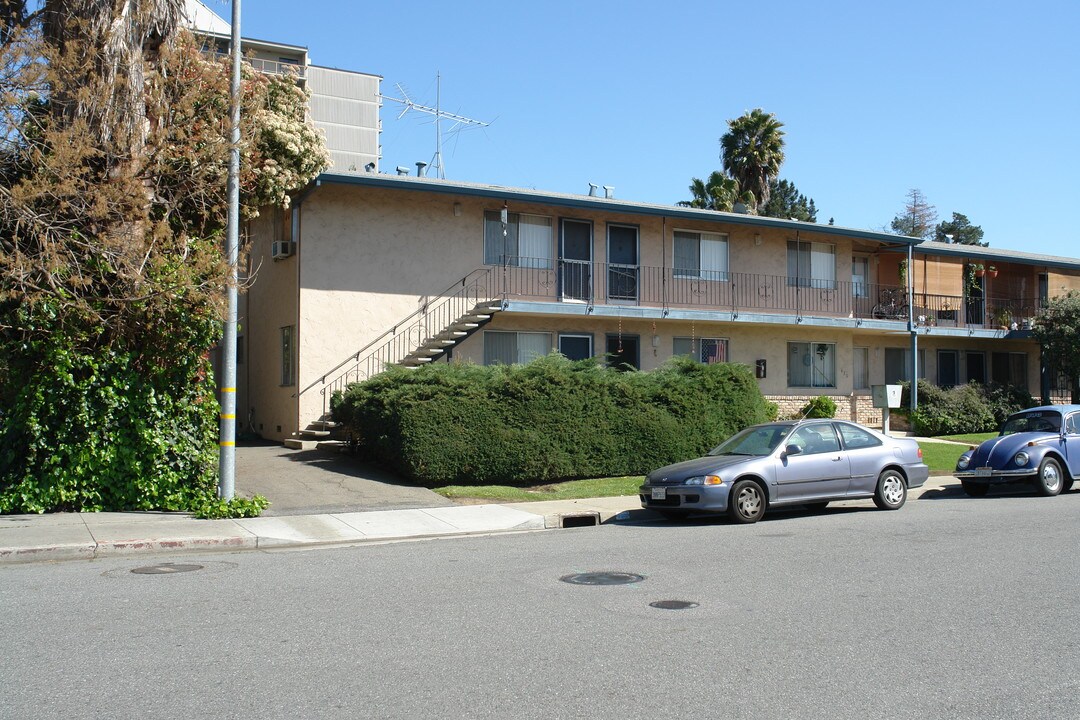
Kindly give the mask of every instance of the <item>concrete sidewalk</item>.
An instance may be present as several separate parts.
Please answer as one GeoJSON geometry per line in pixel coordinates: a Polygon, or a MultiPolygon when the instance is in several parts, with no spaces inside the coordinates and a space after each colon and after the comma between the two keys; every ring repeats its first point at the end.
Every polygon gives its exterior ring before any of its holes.
{"type": "MultiPolygon", "coordinates": [[[[638,496],[612,497],[510,504],[463,505],[429,508],[301,515],[230,520],[198,520],[185,513],[136,512],[128,513],[75,513],[0,516],[0,564],[101,558],[160,553],[259,550],[334,545],[349,545],[426,538],[528,531],[618,523],[636,524],[660,521],[659,515],[641,508],[638,496]]],[[[912,491],[909,500],[959,493],[957,481],[950,476],[931,477],[924,487],[912,491]]],[[[835,506],[866,504],[868,500],[838,501],[835,506]]]]}

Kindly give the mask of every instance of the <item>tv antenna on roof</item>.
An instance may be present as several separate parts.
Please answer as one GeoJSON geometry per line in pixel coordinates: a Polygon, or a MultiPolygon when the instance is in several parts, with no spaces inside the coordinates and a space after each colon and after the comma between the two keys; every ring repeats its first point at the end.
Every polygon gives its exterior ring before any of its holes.
{"type": "Polygon", "coordinates": [[[442,156],[442,140],[443,136],[441,125],[443,119],[452,120],[453,124],[447,132],[455,132],[461,127],[473,125],[483,127],[491,124],[453,113],[441,110],[441,73],[437,73],[436,106],[432,107],[419,104],[413,101],[400,83],[394,85],[403,98],[398,98],[382,95],[384,99],[399,103],[404,106],[397,119],[404,117],[409,110],[413,110],[433,115],[435,119],[436,137],[436,151],[431,166],[432,171],[437,170],[437,177],[445,180],[445,171],[442,156]]]}

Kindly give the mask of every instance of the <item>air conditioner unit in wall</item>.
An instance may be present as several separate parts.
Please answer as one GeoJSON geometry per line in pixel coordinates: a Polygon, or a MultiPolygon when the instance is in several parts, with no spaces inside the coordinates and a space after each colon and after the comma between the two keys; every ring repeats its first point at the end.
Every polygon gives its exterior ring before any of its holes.
{"type": "Polygon", "coordinates": [[[283,259],[292,256],[294,253],[294,243],[290,241],[274,241],[272,244],[272,257],[275,259],[283,259]]]}

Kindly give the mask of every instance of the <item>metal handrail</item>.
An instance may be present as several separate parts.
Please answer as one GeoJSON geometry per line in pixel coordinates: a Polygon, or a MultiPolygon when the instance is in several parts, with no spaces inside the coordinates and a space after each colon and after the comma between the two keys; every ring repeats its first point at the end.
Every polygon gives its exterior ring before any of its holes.
{"type": "Polygon", "coordinates": [[[336,390],[343,390],[347,384],[380,373],[385,365],[399,362],[417,349],[426,341],[438,335],[483,300],[491,300],[492,267],[482,267],[473,271],[429,301],[325,373],[298,393],[298,397],[320,385],[323,396],[323,412],[328,411],[328,398],[336,390]],[[328,376],[347,366],[345,371],[328,380],[328,376]]]}

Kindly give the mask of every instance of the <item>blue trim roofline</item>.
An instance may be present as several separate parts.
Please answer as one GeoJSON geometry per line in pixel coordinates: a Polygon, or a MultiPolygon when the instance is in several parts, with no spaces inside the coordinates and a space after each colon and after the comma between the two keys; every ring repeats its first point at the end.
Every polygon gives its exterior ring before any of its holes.
{"type": "Polygon", "coordinates": [[[923,239],[880,232],[760,216],[627,201],[583,195],[565,194],[419,177],[391,175],[380,173],[354,174],[322,173],[315,181],[315,186],[326,184],[350,185],[484,197],[507,201],[526,202],[597,211],[730,223],[752,227],[777,228],[808,233],[850,237],[903,246],[918,245],[923,239]]]}

